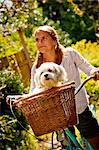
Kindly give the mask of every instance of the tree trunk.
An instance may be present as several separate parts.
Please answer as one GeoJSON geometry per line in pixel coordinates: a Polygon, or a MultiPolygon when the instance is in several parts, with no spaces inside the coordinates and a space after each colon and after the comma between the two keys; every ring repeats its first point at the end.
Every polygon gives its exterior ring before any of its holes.
{"type": "Polygon", "coordinates": [[[30,68],[32,67],[32,62],[29,56],[28,51],[27,45],[24,39],[23,33],[21,29],[19,28],[18,27],[17,31],[19,35],[19,37],[23,46],[23,49],[24,51],[29,64],[30,68]]]}

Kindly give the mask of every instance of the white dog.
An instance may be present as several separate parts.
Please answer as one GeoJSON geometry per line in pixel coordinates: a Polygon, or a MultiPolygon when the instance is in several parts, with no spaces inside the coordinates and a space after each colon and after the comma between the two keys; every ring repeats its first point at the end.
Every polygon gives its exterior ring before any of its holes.
{"type": "Polygon", "coordinates": [[[65,82],[69,80],[67,80],[67,75],[64,68],[60,65],[56,64],[52,62],[48,62],[41,64],[41,65],[37,70],[36,68],[36,72],[34,76],[35,87],[32,92],[31,92],[28,94],[24,94],[20,96],[17,96],[16,99],[24,98],[30,96],[34,94],[37,94],[46,90],[52,87],[54,87],[60,85],[65,82]]]}
{"type": "Polygon", "coordinates": [[[34,80],[36,87],[33,91],[33,94],[37,92],[37,93],[41,91],[43,91],[52,87],[54,87],[61,84],[62,83],[66,82],[67,80],[67,75],[64,68],[60,65],[56,64],[52,62],[47,62],[42,64],[41,65],[41,66],[37,69],[35,74],[34,76],[34,80]]]}

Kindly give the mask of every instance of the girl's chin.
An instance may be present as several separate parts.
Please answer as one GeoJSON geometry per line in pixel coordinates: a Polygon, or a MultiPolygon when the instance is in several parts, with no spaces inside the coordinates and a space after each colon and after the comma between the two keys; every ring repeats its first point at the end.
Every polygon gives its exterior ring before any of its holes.
{"type": "Polygon", "coordinates": [[[46,50],[44,49],[41,50],[40,48],[39,52],[44,53],[46,53],[46,50]]]}

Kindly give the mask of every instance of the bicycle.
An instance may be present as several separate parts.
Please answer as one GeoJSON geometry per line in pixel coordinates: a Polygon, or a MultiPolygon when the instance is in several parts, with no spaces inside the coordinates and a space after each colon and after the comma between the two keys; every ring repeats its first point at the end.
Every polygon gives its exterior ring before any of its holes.
{"type": "MultiPolygon", "coordinates": [[[[65,150],[94,150],[91,145],[90,145],[86,139],[81,137],[80,143],[78,142],[76,138],[69,130],[70,129],[65,128],[67,129],[63,129],[64,135],[66,139],[68,144],[64,149],[65,150]],[[82,147],[82,143],[85,144],[85,147],[82,147]],[[72,144],[73,142],[73,146],[72,144]]],[[[93,76],[91,76],[89,77],[88,78],[83,81],[85,82],[81,82],[83,83],[75,90],[75,96],[85,84],[87,82],[91,79],[95,77],[93,76]]],[[[54,133],[53,131],[52,136],[52,150],[54,149],[53,137],[54,133]]],[[[16,117],[13,112],[12,110],[12,112],[13,114],[15,118],[16,118],[16,117]]],[[[14,101],[13,96],[12,99],[11,97],[12,101],[14,101]]],[[[10,104],[11,106],[11,101],[10,104]]],[[[20,122],[19,124],[21,125],[20,122]]]]}
{"type": "MultiPolygon", "coordinates": [[[[63,129],[64,135],[67,142],[66,147],[64,147],[64,150],[94,150],[92,146],[89,144],[88,140],[83,137],[80,138],[80,142],[79,143],[75,136],[71,133],[71,130],[70,132],[68,128],[65,129],[63,129]]],[[[82,82],[80,86],[79,84],[79,86],[75,91],[75,95],[79,92],[84,85],[90,80],[94,78],[94,76],[90,76],[82,82]]],[[[55,134],[52,134],[52,150],[54,148],[53,143],[53,135],[55,134]]]]}

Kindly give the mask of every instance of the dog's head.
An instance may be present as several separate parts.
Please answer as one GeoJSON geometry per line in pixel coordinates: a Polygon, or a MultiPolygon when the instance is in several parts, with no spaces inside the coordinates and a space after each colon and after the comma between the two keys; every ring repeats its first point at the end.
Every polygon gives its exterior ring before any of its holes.
{"type": "Polygon", "coordinates": [[[41,65],[38,69],[37,69],[34,77],[34,81],[37,87],[42,87],[46,88],[56,86],[59,82],[63,82],[67,81],[67,75],[64,68],[61,66],[52,62],[47,62],[42,64],[41,65]]]}

